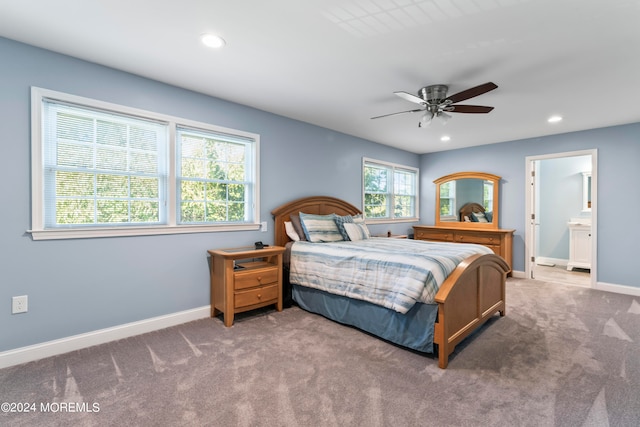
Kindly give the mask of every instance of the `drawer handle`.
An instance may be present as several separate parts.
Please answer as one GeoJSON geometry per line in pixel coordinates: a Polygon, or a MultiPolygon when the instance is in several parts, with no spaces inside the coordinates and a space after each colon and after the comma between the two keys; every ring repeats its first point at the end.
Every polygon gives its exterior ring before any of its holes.
{"type": "Polygon", "coordinates": [[[258,276],[257,279],[258,282],[261,282],[262,279],[261,276],[258,276]]]}
{"type": "Polygon", "coordinates": [[[261,299],[261,294],[257,294],[257,298],[260,299],[261,299]]]}

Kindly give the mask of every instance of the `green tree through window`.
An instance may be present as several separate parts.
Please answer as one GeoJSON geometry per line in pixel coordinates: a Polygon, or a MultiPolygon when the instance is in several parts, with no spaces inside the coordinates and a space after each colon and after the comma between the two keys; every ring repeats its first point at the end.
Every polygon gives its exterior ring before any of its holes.
{"type": "Polygon", "coordinates": [[[184,128],[179,128],[178,139],[181,147],[180,200],[180,215],[182,223],[215,222],[242,222],[246,220],[249,210],[251,188],[250,175],[250,141],[184,128]]]}

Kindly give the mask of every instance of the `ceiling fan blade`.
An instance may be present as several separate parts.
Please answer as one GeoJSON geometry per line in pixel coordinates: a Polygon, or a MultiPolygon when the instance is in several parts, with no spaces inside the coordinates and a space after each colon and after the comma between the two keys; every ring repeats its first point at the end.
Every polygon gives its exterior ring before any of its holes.
{"type": "Polygon", "coordinates": [[[494,107],[485,106],[469,105],[451,105],[446,111],[458,113],[488,113],[494,109],[494,107]]]}
{"type": "Polygon", "coordinates": [[[455,103],[481,95],[497,88],[498,86],[491,82],[490,82],[471,88],[455,94],[448,97],[446,99],[451,101],[451,103],[455,103]]]}
{"type": "Polygon", "coordinates": [[[396,94],[396,95],[408,101],[423,105],[426,105],[426,101],[419,97],[403,91],[398,91],[393,93],[396,94]]]}
{"type": "Polygon", "coordinates": [[[417,112],[424,111],[424,109],[413,109],[415,110],[411,110],[393,113],[383,115],[379,116],[371,117],[371,119],[376,119],[391,116],[401,114],[409,113],[413,113],[417,112]]]}

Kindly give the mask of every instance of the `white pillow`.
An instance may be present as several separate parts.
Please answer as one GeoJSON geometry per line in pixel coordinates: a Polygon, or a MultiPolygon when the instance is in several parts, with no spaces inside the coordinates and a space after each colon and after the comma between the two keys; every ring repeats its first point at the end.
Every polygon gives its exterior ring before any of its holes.
{"type": "Polygon", "coordinates": [[[351,241],[355,241],[369,239],[370,235],[369,231],[365,223],[345,223],[344,226],[347,233],[351,241]]]}
{"type": "Polygon", "coordinates": [[[476,219],[477,222],[485,223],[489,222],[488,221],[484,213],[480,212],[476,213],[477,212],[472,212],[472,216],[476,219]]]}
{"type": "Polygon", "coordinates": [[[292,241],[300,241],[300,237],[299,236],[295,230],[291,221],[285,221],[284,224],[286,233],[288,236],[292,241]]]}

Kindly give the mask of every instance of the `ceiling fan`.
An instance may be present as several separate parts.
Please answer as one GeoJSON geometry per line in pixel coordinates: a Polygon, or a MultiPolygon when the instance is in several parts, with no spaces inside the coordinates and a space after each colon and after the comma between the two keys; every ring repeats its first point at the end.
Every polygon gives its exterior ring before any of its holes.
{"type": "Polygon", "coordinates": [[[446,123],[451,117],[448,113],[452,112],[457,113],[470,113],[475,114],[484,113],[488,113],[494,108],[489,106],[467,105],[453,105],[463,101],[481,95],[497,88],[498,86],[491,82],[489,82],[457,93],[447,97],[448,86],[442,84],[432,85],[421,88],[418,92],[418,96],[402,91],[393,92],[398,96],[408,101],[421,105],[421,108],[373,117],[370,119],[376,119],[393,115],[409,113],[424,112],[418,124],[419,127],[426,126],[430,124],[433,118],[438,117],[446,123]]]}

